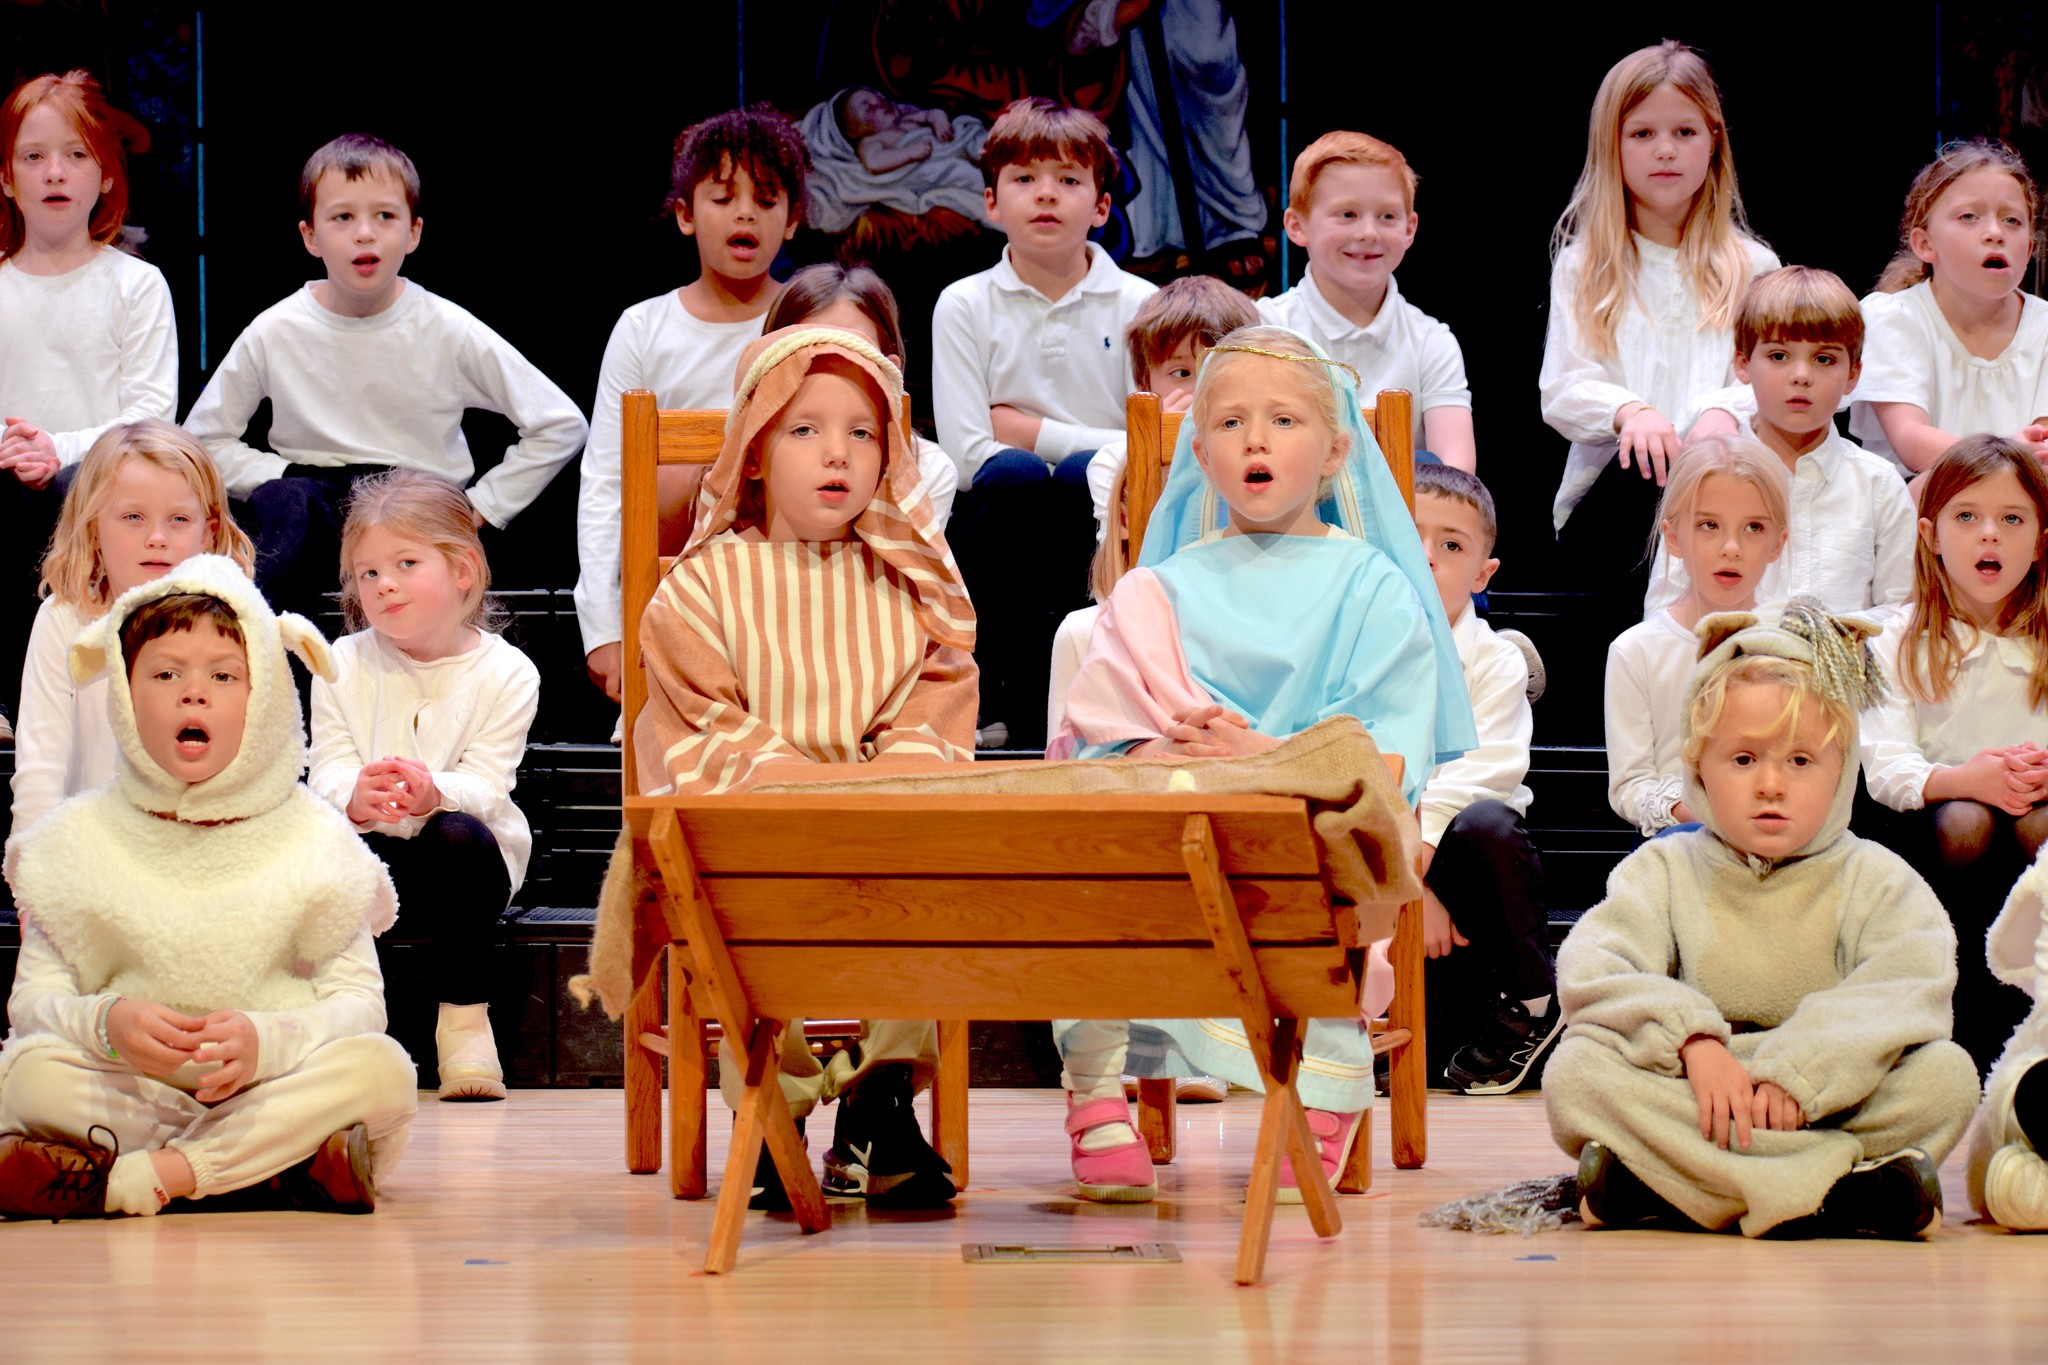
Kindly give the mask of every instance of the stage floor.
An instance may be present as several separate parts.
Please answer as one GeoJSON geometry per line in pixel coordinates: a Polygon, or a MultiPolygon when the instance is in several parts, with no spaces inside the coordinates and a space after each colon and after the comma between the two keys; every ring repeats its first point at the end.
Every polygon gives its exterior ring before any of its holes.
{"type": "MultiPolygon", "coordinates": [[[[1244,1180],[1259,1113],[1252,1097],[1180,1109],[1180,1155],[1152,1206],[1097,1207],[1071,1197],[1058,1091],[974,1092],[972,1185],[951,1212],[883,1215],[840,1203],[832,1232],[806,1238],[787,1217],[750,1214],[737,1274],[710,1278],[699,1271],[713,1203],[669,1200],[665,1177],[625,1175],[617,1091],[521,1091],[501,1105],[422,1105],[412,1144],[372,1217],[242,1213],[0,1228],[0,1359],[174,1358],[594,1358],[1161,1361],[1352,1359],[1958,1359],[1986,1362],[2048,1356],[2048,1241],[1970,1223],[1959,1152],[1944,1169],[1949,1218],[1931,1244],[1752,1243],[1731,1236],[1565,1231],[1523,1239],[1421,1229],[1415,1215],[1447,1199],[1567,1168],[1548,1138],[1540,1097],[1430,1097],[1430,1165],[1408,1173],[1390,1166],[1384,1114],[1376,1116],[1374,1192],[1341,1200],[1342,1236],[1319,1243],[1298,1208],[1279,1212],[1263,1286],[1239,1290],[1231,1280],[1244,1180]],[[1180,1263],[967,1264],[964,1243],[1085,1246],[1170,1242],[1180,1263]]],[[[721,1169],[725,1123],[714,1096],[713,1173],[721,1169]]]]}

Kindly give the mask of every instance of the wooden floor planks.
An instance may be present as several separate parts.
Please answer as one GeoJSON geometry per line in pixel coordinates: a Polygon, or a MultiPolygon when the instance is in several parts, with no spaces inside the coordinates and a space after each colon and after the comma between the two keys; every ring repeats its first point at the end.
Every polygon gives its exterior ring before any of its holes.
{"type": "MultiPolygon", "coordinates": [[[[699,1274],[712,1204],[669,1200],[664,1177],[623,1173],[621,1096],[605,1091],[522,1091],[502,1106],[423,1105],[411,1147],[375,1215],[197,1214],[105,1223],[0,1225],[0,1359],[160,1358],[597,1358],[1160,1361],[1350,1359],[1971,1359],[1971,1364],[2048,1355],[2048,1241],[1969,1224],[1959,1155],[1945,1169],[1949,1222],[1930,1245],[1753,1243],[1732,1237],[1568,1231],[1521,1240],[1420,1229],[1417,1213],[1450,1198],[1567,1167],[1549,1140],[1539,1097],[1430,1097],[1431,1161],[1425,1171],[1395,1172],[1379,1141],[1374,1194],[1341,1200],[1343,1235],[1318,1243],[1298,1208],[1279,1213],[1264,1286],[1241,1291],[1230,1284],[1242,1193],[1259,1111],[1255,1097],[1178,1108],[1180,1155],[1153,1206],[1093,1207],[1070,1196],[1058,1091],[974,1092],[975,1183],[953,1212],[870,1216],[860,1205],[836,1204],[833,1232],[804,1238],[787,1216],[750,1215],[736,1275],[699,1274]],[[960,1246],[973,1242],[1078,1245],[1171,1241],[1181,1264],[967,1265],[960,1246]]],[[[812,1124],[813,1154],[830,1142],[830,1110],[812,1124]]],[[[712,1170],[721,1170],[726,1124],[713,1122],[712,1170]]]]}

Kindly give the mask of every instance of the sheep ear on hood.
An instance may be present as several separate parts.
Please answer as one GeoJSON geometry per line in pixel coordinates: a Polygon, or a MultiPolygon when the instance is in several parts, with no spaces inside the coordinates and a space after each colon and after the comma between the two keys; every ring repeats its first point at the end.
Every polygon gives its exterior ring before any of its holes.
{"type": "Polygon", "coordinates": [[[276,617],[283,648],[299,657],[313,674],[331,683],[335,677],[332,652],[328,642],[316,625],[297,613],[283,612],[276,617]]]}
{"type": "Polygon", "coordinates": [[[106,671],[110,658],[119,656],[118,632],[112,614],[107,612],[83,629],[70,648],[68,658],[69,668],[74,685],[85,686],[106,671]]]}
{"type": "Polygon", "coordinates": [[[1716,613],[1703,618],[1694,630],[1700,642],[1696,658],[1703,659],[1721,645],[1728,637],[1757,623],[1759,619],[1755,613],[1735,611],[1716,613]]]}

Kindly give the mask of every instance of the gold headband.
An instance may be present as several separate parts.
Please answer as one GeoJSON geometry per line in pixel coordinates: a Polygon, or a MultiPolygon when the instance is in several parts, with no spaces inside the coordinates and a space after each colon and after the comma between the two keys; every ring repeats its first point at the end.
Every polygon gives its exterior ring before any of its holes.
{"type": "Polygon", "coordinates": [[[1319,364],[1342,370],[1350,376],[1355,389],[1362,387],[1362,380],[1357,370],[1348,363],[1320,356],[1281,352],[1254,346],[1239,344],[1223,344],[1208,348],[1211,354],[1219,352],[1235,352],[1253,354],[1282,361],[1319,364]]]}

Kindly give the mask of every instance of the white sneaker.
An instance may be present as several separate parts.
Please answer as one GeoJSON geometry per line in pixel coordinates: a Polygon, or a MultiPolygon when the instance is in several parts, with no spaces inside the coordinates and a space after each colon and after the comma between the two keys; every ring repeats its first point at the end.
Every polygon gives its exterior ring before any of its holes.
{"type": "Polygon", "coordinates": [[[1986,1212],[2000,1225],[2015,1230],[2048,1230],[2048,1162],[2028,1146],[2008,1143],[1993,1154],[1986,1169],[1983,1189],[1986,1212]]]}
{"type": "Polygon", "coordinates": [[[486,1006],[455,1006],[443,1003],[436,1031],[440,1100],[505,1100],[507,1092],[486,1006]]]}

